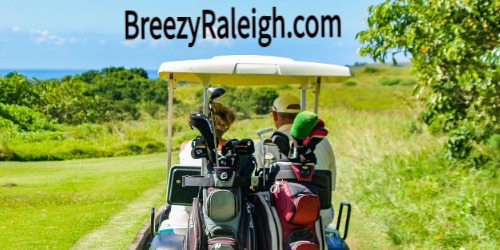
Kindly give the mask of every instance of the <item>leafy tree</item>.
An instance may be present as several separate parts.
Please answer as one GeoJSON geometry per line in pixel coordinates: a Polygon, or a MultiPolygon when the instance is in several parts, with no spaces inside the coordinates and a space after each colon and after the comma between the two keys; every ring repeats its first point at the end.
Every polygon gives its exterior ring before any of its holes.
{"type": "Polygon", "coordinates": [[[76,124],[88,122],[97,122],[106,120],[108,118],[105,114],[109,103],[98,96],[87,96],[84,94],[88,85],[84,82],[73,78],[68,78],[64,81],[56,80],[50,80],[38,82],[33,88],[40,98],[40,104],[37,109],[60,123],[76,124]]]}
{"type": "Polygon", "coordinates": [[[152,102],[161,105],[166,105],[168,101],[168,82],[163,80],[153,80],[155,81],[149,80],[151,81],[145,82],[141,85],[141,90],[140,99],[145,102],[152,102]]]}
{"type": "Polygon", "coordinates": [[[254,110],[256,114],[265,114],[269,112],[272,105],[275,99],[279,96],[276,90],[272,88],[266,87],[262,87],[253,92],[252,98],[254,105],[254,110]]]}
{"type": "Polygon", "coordinates": [[[448,133],[448,139],[445,146],[448,157],[459,159],[470,157],[475,148],[482,147],[487,140],[496,134],[500,134],[500,123],[499,119],[500,109],[500,2],[488,0],[465,0],[451,1],[445,0],[423,1],[387,0],[383,3],[370,7],[367,21],[369,29],[358,33],[357,37],[364,46],[360,50],[360,54],[370,56],[376,61],[385,62],[389,56],[397,64],[395,57],[398,53],[410,54],[414,73],[417,77],[418,83],[415,94],[426,101],[426,109],[422,114],[423,121],[434,131],[448,133]]]}
{"type": "Polygon", "coordinates": [[[162,102],[163,106],[166,102],[167,96],[166,84],[161,81],[154,81],[147,78],[147,72],[142,69],[136,68],[128,70],[123,67],[110,67],[102,69],[100,72],[92,71],[87,72],[75,77],[85,80],[89,85],[85,92],[85,96],[98,96],[104,99],[108,105],[106,108],[107,118],[120,120],[127,119],[137,119],[140,117],[139,106],[141,101],[148,102],[162,102]],[[164,87],[166,89],[158,89],[164,87]]]}
{"type": "Polygon", "coordinates": [[[137,75],[143,78],[148,79],[148,76],[147,71],[141,68],[131,68],[130,70],[132,74],[137,75]]]}
{"type": "Polygon", "coordinates": [[[29,82],[27,78],[23,75],[14,72],[7,74],[5,78],[0,77],[0,103],[9,104],[13,104],[31,107],[35,102],[36,104],[37,97],[32,90],[29,82]]]}
{"type": "Polygon", "coordinates": [[[100,76],[100,72],[96,70],[90,70],[75,76],[74,78],[80,80],[81,80],[89,84],[92,84],[94,79],[100,76]]]}

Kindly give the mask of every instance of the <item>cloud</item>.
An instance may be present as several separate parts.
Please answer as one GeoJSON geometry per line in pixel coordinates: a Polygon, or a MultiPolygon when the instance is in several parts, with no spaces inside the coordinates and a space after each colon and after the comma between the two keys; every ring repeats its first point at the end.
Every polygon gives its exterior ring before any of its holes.
{"type": "Polygon", "coordinates": [[[67,37],[56,35],[50,34],[48,30],[42,30],[39,29],[35,30],[30,30],[31,40],[38,44],[45,43],[47,44],[62,45],[70,43],[74,43],[78,41],[79,40],[73,37],[67,37]]]}
{"type": "MultiPolygon", "coordinates": [[[[230,47],[233,45],[234,41],[230,39],[222,39],[214,37],[211,35],[210,28],[207,27],[205,30],[207,36],[204,40],[201,34],[197,38],[197,42],[198,40],[200,44],[204,44],[207,43],[212,45],[215,47],[222,46],[226,47],[230,47]]],[[[217,30],[215,32],[217,35],[217,30]]],[[[215,28],[218,29],[218,28],[219,27],[215,28]]]]}
{"type": "Polygon", "coordinates": [[[142,42],[143,44],[143,40],[137,39],[133,39],[135,40],[127,40],[121,41],[121,43],[124,47],[131,48],[137,48],[142,42]]]}
{"type": "Polygon", "coordinates": [[[11,26],[11,31],[16,32],[22,31],[20,30],[22,29],[18,26],[13,26],[12,28],[11,26]]]}

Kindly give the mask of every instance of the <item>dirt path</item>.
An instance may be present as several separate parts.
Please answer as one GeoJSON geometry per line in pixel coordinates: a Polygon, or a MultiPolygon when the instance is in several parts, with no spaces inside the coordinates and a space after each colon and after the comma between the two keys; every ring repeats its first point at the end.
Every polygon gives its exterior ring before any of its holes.
{"type": "Polygon", "coordinates": [[[149,212],[151,208],[152,202],[158,195],[158,190],[164,190],[165,186],[164,182],[157,185],[153,188],[145,192],[130,204],[123,210],[112,217],[108,223],[80,238],[71,249],[79,250],[80,249],[127,249],[129,245],[133,240],[137,231],[149,217],[149,212]]]}

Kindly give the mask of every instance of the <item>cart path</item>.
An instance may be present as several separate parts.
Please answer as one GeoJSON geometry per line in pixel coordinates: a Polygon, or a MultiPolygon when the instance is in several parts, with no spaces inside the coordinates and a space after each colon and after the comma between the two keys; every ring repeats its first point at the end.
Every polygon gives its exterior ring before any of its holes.
{"type": "MultiPolygon", "coordinates": [[[[336,216],[338,215],[339,203],[343,200],[350,202],[352,206],[352,211],[350,220],[350,224],[346,241],[351,250],[378,249],[390,250],[399,248],[391,242],[385,230],[376,214],[371,214],[358,204],[354,198],[356,192],[356,187],[359,183],[358,174],[366,169],[369,164],[365,164],[356,156],[349,156],[348,154],[337,157],[338,176],[337,183],[337,190],[333,192],[333,197],[336,216]]],[[[341,237],[344,232],[343,226],[345,221],[342,221],[340,229],[341,237]]],[[[333,225],[335,227],[337,218],[335,218],[333,225]]],[[[344,209],[343,214],[348,213],[344,209]]]]}
{"type": "Polygon", "coordinates": [[[143,226],[135,224],[138,219],[136,218],[145,218],[139,222],[144,223],[149,217],[152,205],[151,202],[157,196],[159,190],[164,190],[165,186],[164,180],[162,182],[156,185],[142,194],[132,202],[127,205],[124,209],[110,218],[108,223],[92,231],[79,239],[71,249],[77,250],[82,249],[127,249],[134,239],[136,232],[143,226]]]}

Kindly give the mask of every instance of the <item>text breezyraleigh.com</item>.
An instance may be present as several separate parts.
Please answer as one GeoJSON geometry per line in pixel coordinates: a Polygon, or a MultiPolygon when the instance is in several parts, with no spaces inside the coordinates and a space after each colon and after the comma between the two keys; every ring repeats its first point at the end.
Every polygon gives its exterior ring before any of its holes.
{"type": "Polygon", "coordinates": [[[140,39],[145,39],[149,36],[153,39],[157,40],[162,39],[189,39],[188,47],[193,47],[199,34],[204,39],[227,39],[248,38],[257,39],[260,46],[265,47],[269,46],[274,38],[313,38],[317,37],[326,38],[341,37],[341,18],[337,15],[325,15],[317,16],[313,15],[305,16],[300,15],[293,18],[292,28],[286,32],[285,28],[287,19],[277,13],[276,7],[272,7],[272,15],[267,15],[257,16],[257,12],[256,8],[252,8],[250,16],[243,15],[237,17],[237,10],[233,7],[229,16],[217,16],[215,12],[211,10],[201,10],[201,16],[193,17],[184,16],[160,18],[161,17],[141,17],[135,11],[129,10],[125,10],[125,37],[127,40],[140,39]]]}

